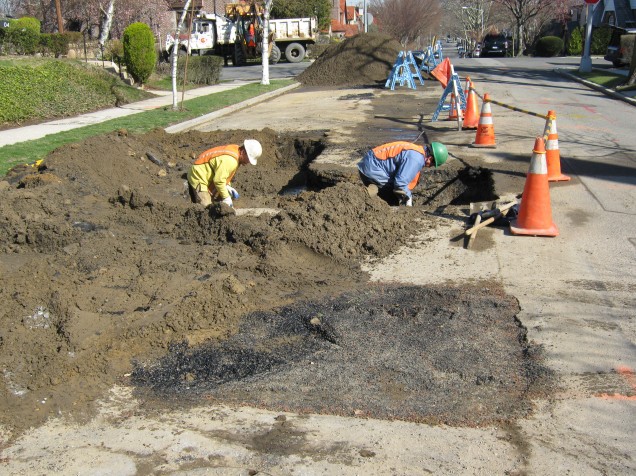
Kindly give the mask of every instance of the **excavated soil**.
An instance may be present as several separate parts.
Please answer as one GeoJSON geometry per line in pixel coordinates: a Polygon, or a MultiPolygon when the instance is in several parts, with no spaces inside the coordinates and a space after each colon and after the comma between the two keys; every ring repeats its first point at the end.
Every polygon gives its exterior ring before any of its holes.
{"type": "MultiPolygon", "coordinates": [[[[398,208],[368,194],[352,169],[311,164],[324,147],[321,137],[289,137],[267,130],[168,135],[160,130],[134,137],[123,130],[57,149],[38,167],[22,166],[11,171],[0,185],[0,268],[2,272],[0,326],[0,365],[2,372],[1,424],[18,431],[53,416],[88,417],[102,393],[115,383],[136,384],[161,397],[189,386],[195,396],[273,408],[409,419],[470,425],[510,418],[529,412],[528,395],[543,375],[516,319],[517,301],[503,294],[496,284],[487,293],[448,287],[431,290],[370,286],[360,266],[364,261],[386,257],[432,225],[424,211],[480,190],[492,194],[487,170],[449,167],[428,172],[416,192],[418,207],[398,208]],[[240,141],[247,136],[259,139],[265,151],[257,167],[241,167],[233,183],[243,196],[236,201],[237,214],[191,204],[185,192],[185,175],[194,156],[214,144],[240,141]],[[485,356],[481,350],[499,342],[502,349],[485,356]],[[454,394],[451,406],[439,406],[449,394],[454,394]]],[[[156,403],[146,391],[139,394],[156,403]]]]}
{"type": "MultiPolygon", "coordinates": [[[[261,131],[191,132],[171,135],[159,130],[136,136],[122,130],[56,149],[38,166],[16,166],[0,184],[0,366],[1,372],[0,425],[14,434],[56,415],[80,420],[91,416],[100,397],[114,384],[134,386],[147,411],[210,400],[300,412],[317,412],[473,426],[511,420],[529,414],[533,396],[550,389],[550,375],[517,319],[518,303],[495,283],[459,286],[418,287],[369,283],[361,264],[384,258],[406,246],[426,246],[416,238],[436,225],[430,214],[452,205],[496,198],[491,171],[456,160],[438,169],[424,171],[411,208],[396,207],[390,198],[369,196],[353,166],[316,160],[328,145],[325,131],[284,135],[266,128],[261,131]],[[242,166],[233,181],[241,196],[236,202],[236,212],[189,203],[185,175],[194,158],[207,148],[224,143],[239,143],[250,137],[260,140],[265,151],[257,166],[242,166]]],[[[400,44],[369,33],[328,50],[299,79],[308,85],[370,85],[386,81],[400,44]]],[[[373,99],[377,112],[387,113],[360,123],[350,131],[352,163],[368,148],[390,140],[415,140],[414,125],[399,118],[435,108],[398,93],[376,97],[367,88],[363,99],[373,99]]],[[[423,134],[422,141],[440,140],[423,134]]]]}
{"type": "Polygon", "coordinates": [[[399,42],[389,36],[379,33],[363,33],[330,47],[321,54],[311,66],[298,76],[297,80],[307,86],[356,86],[369,85],[373,86],[384,85],[402,48],[399,42]]]}

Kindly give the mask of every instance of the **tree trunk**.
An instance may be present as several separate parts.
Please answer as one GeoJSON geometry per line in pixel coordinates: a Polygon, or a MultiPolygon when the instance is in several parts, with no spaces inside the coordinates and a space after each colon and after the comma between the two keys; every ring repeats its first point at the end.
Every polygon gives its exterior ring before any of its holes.
{"type": "Polygon", "coordinates": [[[60,33],[64,33],[64,25],[61,6],[61,0],[55,0],[56,14],[57,15],[58,31],[60,33]]]}
{"type": "Polygon", "coordinates": [[[264,18],[262,48],[262,78],[261,85],[270,85],[269,72],[269,23],[270,11],[273,1],[274,0],[267,0],[264,5],[264,18]]]}
{"type": "Polygon", "coordinates": [[[104,14],[105,15],[100,34],[99,40],[98,40],[101,52],[102,52],[102,58],[105,44],[109,36],[112,23],[114,15],[114,4],[115,0],[110,0],[108,7],[104,14]]]}
{"type": "Polygon", "coordinates": [[[629,72],[628,79],[626,85],[631,86],[635,84],[636,84],[636,39],[635,39],[633,47],[632,55],[629,72]]]}
{"type": "Polygon", "coordinates": [[[177,89],[177,65],[179,45],[179,40],[180,32],[183,26],[191,0],[186,0],[183,10],[182,14],[178,23],[176,32],[175,36],[176,40],[172,48],[171,55],[171,66],[173,102],[172,108],[174,111],[178,110],[177,89]]]}

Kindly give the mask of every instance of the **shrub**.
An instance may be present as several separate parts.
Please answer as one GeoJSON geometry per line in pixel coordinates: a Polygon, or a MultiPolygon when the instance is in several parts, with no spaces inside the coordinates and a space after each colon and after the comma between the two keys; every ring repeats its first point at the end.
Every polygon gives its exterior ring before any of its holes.
{"type": "Polygon", "coordinates": [[[540,38],[537,43],[535,48],[535,52],[536,56],[547,57],[552,57],[560,54],[563,49],[564,43],[562,39],[558,37],[552,36],[545,36],[547,37],[540,38]]]}
{"type": "Polygon", "coordinates": [[[595,29],[594,29],[592,34],[590,46],[590,54],[595,55],[605,55],[609,42],[611,35],[611,29],[608,25],[604,25],[600,27],[595,29]]]}
{"type": "Polygon", "coordinates": [[[122,64],[124,53],[123,43],[119,40],[115,39],[107,42],[104,49],[104,60],[111,61],[118,64],[122,64]]]}
{"type": "MultiPolygon", "coordinates": [[[[202,56],[193,56],[189,58],[188,63],[187,77],[188,83],[210,85],[219,83],[222,69],[224,62],[223,58],[219,56],[207,55],[202,56]]],[[[178,58],[178,77],[179,81],[183,81],[183,75],[185,67],[185,57],[183,56],[178,58]]]]}
{"type": "Polygon", "coordinates": [[[582,27],[578,26],[572,30],[569,37],[567,45],[567,53],[570,55],[581,55],[583,51],[583,32],[582,27]]]}
{"type": "Polygon", "coordinates": [[[69,48],[69,35],[57,33],[51,34],[40,34],[40,44],[43,55],[52,55],[57,58],[68,54],[69,48]]]}
{"type": "Polygon", "coordinates": [[[28,17],[23,17],[10,23],[7,33],[7,39],[11,44],[17,54],[34,54],[38,48],[40,40],[40,22],[36,18],[28,17]]]}
{"type": "Polygon", "coordinates": [[[138,22],[130,25],[125,29],[123,37],[124,63],[128,72],[137,83],[144,84],[153,72],[157,59],[154,36],[149,26],[144,23],[138,22]]]}

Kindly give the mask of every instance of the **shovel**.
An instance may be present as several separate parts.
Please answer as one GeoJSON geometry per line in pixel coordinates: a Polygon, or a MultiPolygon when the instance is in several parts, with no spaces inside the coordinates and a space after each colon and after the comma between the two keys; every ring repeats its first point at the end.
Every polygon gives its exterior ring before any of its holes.
{"type": "Polygon", "coordinates": [[[482,228],[493,222],[502,215],[508,210],[518,203],[515,200],[504,205],[499,206],[493,209],[478,212],[479,224],[476,218],[475,224],[470,228],[465,231],[466,236],[470,236],[471,235],[481,228],[482,228]]]}

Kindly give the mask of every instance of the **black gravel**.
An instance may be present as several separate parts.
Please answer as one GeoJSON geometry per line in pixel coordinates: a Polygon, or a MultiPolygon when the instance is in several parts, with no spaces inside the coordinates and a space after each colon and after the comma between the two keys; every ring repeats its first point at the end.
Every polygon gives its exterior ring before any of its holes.
{"type": "Polygon", "coordinates": [[[553,373],[541,364],[540,349],[527,341],[525,329],[515,317],[519,310],[517,301],[494,284],[487,287],[457,287],[373,286],[363,292],[349,293],[324,302],[303,302],[269,313],[254,313],[246,316],[237,335],[221,342],[211,342],[195,348],[182,344],[174,346],[165,358],[152,364],[137,365],[132,377],[140,397],[173,403],[177,401],[195,403],[203,398],[231,404],[243,404],[282,411],[366,416],[376,418],[474,426],[512,420],[526,416],[532,411],[532,398],[550,391],[553,373]]]}

